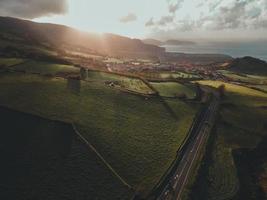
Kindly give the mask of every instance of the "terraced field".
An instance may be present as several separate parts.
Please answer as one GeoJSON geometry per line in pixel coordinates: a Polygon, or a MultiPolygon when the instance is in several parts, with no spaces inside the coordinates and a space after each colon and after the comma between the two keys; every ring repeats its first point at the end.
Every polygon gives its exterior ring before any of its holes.
{"type": "Polygon", "coordinates": [[[196,93],[192,85],[191,86],[178,83],[174,82],[160,82],[162,83],[151,82],[150,84],[157,90],[162,97],[181,97],[185,96],[187,98],[192,99],[195,97],[196,93]]]}
{"type": "MultiPolygon", "coordinates": [[[[82,134],[99,152],[106,160],[117,172],[122,177],[135,189],[146,195],[164,173],[175,157],[176,151],[182,142],[190,127],[198,107],[183,102],[176,99],[166,101],[164,105],[161,99],[155,98],[149,99],[140,96],[123,93],[121,91],[97,82],[87,82],[81,81],[81,87],[79,93],[75,93],[67,87],[67,80],[60,78],[53,78],[43,77],[36,75],[9,73],[2,73],[0,76],[0,105],[5,106],[44,117],[50,119],[54,119],[69,122],[74,122],[77,128],[82,134]],[[170,111],[171,109],[176,115],[176,119],[170,111]]],[[[104,176],[100,178],[105,179],[105,174],[98,176],[104,176]]]]}

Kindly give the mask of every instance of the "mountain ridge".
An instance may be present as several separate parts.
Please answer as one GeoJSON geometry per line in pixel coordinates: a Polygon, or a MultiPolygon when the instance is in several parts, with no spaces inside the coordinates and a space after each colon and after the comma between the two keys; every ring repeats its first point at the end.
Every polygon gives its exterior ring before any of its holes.
{"type": "Polygon", "coordinates": [[[135,54],[135,53],[139,54],[141,53],[150,55],[155,56],[165,52],[165,49],[154,45],[144,44],[140,39],[134,39],[118,35],[108,33],[102,34],[97,34],[79,31],[79,30],[66,26],[62,25],[46,23],[39,23],[15,18],[7,17],[0,17],[0,25],[1,29],[0,33],[13,36],[22,40],[32,43],[38,44],[47,43],[51,45],[59,47],[63,44],[78,46],[84,47],[92,50],[106,54],[117,54],[119,55],[124,53],[135,54]]]}
{"type": "Polygon", "coordinates": [[[155,40],[157,39],[152,39],[148,38],[148,39],[141,40],[146,44],[147,44],[159,46],[169,45],[172,46],[187,45],[195,45],[196,43],[192,41],[180,40],[174,39],[170,39],[165,41],[155,40]]]}

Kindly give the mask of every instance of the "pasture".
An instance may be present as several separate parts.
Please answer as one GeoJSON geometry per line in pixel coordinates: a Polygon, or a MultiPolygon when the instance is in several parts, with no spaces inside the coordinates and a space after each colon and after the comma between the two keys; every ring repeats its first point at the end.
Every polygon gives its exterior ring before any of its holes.
{"type": "Polygon", "coordinates": [[[225,76],[233,80],[234,81],[240,82],[240,81],[245,83],[252,84],[267,84],[267,77],[265,76],[248,75],[248,74],[235,73],[230,71],[223,70],[219,70],[219,72],[220,72],[225,76]]]}
{"type": "Polygon", "coordinates": [[[58,121],[54,121],[0,107],[0,119],[2,123],[0,144],[1,148],[0,184],[6,187],[0,187],[0,199],[22,199],[39,199],[55,199],[59,200],[68,199],[89,199],[93,196],[100,200],[111,199],[123,199],[130,198],[131,192],[119,182],[101,162],[94,152],[92,151],[79,140],[77,138],[70,124],[66,124],[58,121]]]}
{"type": "Polygon", "coordinates": [[[27,73],[35,73],[43,75],[49,75],[68,74],[73,74],[80,75],[80,69],[76,67],[69,65],[56,64],[52,63],[36,61],[29,61],[20,65],[15,66],[13,69],[17,71],[23,71],[27,73]]]}
{"type": "Polygon", "coordinates": [[[25,61],[24,59],[14,58],[0,58],[0,68],[3,67],[9,67],[15,65],[16,65],[25,61]]]}
{"type": "Polygon", "coordinates": [[[122,177],[136,190],[144,194],[148,193],[161,177],[175,158],[177,150],[186,136],[196,113],[199,107],[195,105],[191,105],[178,100],[167,100],[163,104],[162,99],[154,98],[148,99],[144,97],[140,96],[123,93],[121,91],[97,82],[89,82],[81,81],[81,87],[79,92],[74,92],[67,87],[67,80],[60,78],[54,78],[42,77],[37,75],[10,73],[0,74],[0,105],[44,117],[50,119],[60,120],[66,122],[73,122],[82,134],[99,152],[106,160],[117,172],[122,177]],[[176,116],[175,119],[170,110],[174,112],[176,116]]]}
{"type": "MultiPolygon", "coordinates": [[[[242,86],[215,81],[199,81],[200,84],[208,85],[213,87],[217,87],[224,83],[226,91],[225,97],[223,98],[220,113],[220,118],[217,125],[216,134],[216,138],[211,151],[212,155],[209,159],[207,163],[205,181],[201,183],[207,186],[204,189],[208,199],[230,199],[239,195],[238,191],[244,192],[245,191],[249,191],[244,187],[244,179],[239,175],[246,169],[247,165],[238,165],[236,162],[239,158],[236,153],[234,157],[232,153],[243,149],[245,151],[252,151],[257,148],[266,136],[267,131],[266,127],[267,119],[267,110],[263,108],[267,107],[267,97],[266,93],[251,89],[242,86]]],[[[247,173],[245,177],[251,177],[245,181],[251,180],[245,184],[251,185],[248,187],[257,188],[259,183],[251,181],[254,174],[247,173]]],[[[257,158],[257,154],[253,159],[248,161],[253,163],[257,158]]],[[[248,196],[252,197],[253,193],[248,192],[248,196]]],[[[199,199],[204,198],[200,196],[199,199]]]]}
{"type": "Polygon", "coordinates": [[[109,85],[113,85],[116,89],[116,87],[120,89],[131,91],[138,93],[145,94],[152,94],[154,93],[141,79],[123,76],[115,74],[103,72],[93,71],[89,71],[87,80],[91,82],[105,83],[109,85]]]}
{"type": "Polygon", "coordinates": [[[263,92],[259,91],[246,87],[234,84],[222,82],[222,81],[204,80],[202,81],[197,81],[199,84],[204,85],[205,85],[217,88],[222,85],[225,85],[226,92],[229,93],[234,93],[239,95],[248,96],[257,97],[261,97],[266,98],[267,96],[267,94],[263,92]]]}
{"type": "Polygon", "coordinates": [[[193,99],[195,97],[196,93],[193,86],[185,85],[175,82],[162,82],[158,83],[154,82],[150,82],[151,85],[159,92],[160,96],[165,97],[182,97],[184,96],[189,99],[193,99]]]}
{"type": "Polygon", "coordinates": [[[199,75],[193,74],[182,72],[172,72],[158,71],[160,72],[155,72],[141,73],[142,75],[143,76],[147,78],[148,79],[152,79],[150,80],[156,79],[171,80],[175,80],[180,79],[178,80],[189,79],[200,79],[199,75]]]}

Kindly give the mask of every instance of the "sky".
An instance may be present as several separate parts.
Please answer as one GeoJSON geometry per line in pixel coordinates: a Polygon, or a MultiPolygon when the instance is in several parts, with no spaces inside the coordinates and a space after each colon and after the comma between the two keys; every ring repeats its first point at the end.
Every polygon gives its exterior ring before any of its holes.
{"type": "Polygon", "coordinates": [[[174,39],[201,40],[225,40],[229,41],[236,40],[258,40],[262,39],[267,40],[267,0],[55,0],[0,0],[0,15],[7,16],[16,17],[33,20],[37,22],[45,22],[62,24],[74,27],[84,31],[101,33],[105,32],[118,34],[136,38],[174,39]]]}

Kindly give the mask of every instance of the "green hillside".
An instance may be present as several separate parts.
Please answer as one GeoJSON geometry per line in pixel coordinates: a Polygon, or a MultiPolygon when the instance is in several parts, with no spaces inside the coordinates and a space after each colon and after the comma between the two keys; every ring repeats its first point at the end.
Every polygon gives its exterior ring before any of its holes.
{"type": "Polygon", "coordinates": [[[178,100],[166,100],[163,105],[162,99],[154,98],[148,99],[144,97],[123,93],[116,89],[97,82],[87,82],[81,81],[80,87],[76,92],[69,88],[67,80],[60,78],[47,78],[35,75],[10,73],[0,74],[0,105],[10,107],[22,111],[38,115],[50,119],[54,119],[69,122],[74,122],[77,128],[82,134],[97,150],[117,172],[121,176],[136,190],[143,192],[143,194],[147,194],[157,182],[169,166],[175,157],[176,152],[187,133],[190,127],[198,107],[183,102],[178,100]],[[176,119],[170,111],[171,109],[175,113],[176,119]]]}

